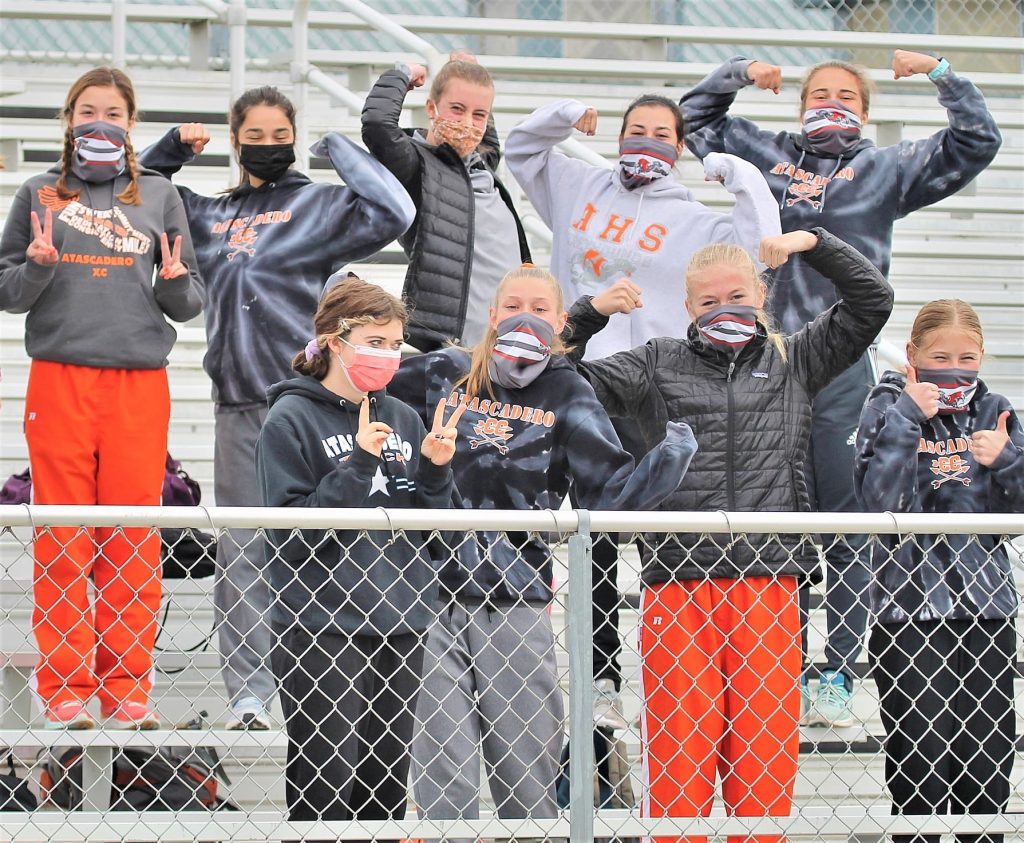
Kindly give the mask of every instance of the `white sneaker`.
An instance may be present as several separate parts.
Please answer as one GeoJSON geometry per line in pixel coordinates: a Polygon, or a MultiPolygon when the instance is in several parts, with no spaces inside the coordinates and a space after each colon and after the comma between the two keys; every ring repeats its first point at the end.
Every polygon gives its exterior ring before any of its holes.
{"type": "Polygon", "coordinates": [[[594,698],[593,717],[595,727],[613,730],[623,730],[629,727],[624,715],[622,703],[620,695],[615,689],[613,680],[605,678],[594,681],[594,698]]]}
{"type": "Polygon", "coordinates": [[[272,725],[270,717],[262,701],[254,697],[247,697],[238,701],[232,708],[232,718],[226,723],[226,730],[248,730],[265,731],[271,729],[272,725]]]}

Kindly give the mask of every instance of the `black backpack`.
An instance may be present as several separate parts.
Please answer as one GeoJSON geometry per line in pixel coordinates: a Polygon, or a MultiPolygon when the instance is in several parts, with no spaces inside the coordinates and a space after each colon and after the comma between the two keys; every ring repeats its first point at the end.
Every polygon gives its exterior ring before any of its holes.
{"type": "Polygon", "coordinates": [[[28,782],[20,779],[15,774],[14,758],[8,754],[7,761],[10,773],[0,774],[0,812],[9,812],[32,811],[38,807],[37,799],[28,787],[28,782]]]}
{"type": "MultiPolygon", "coordinates": [[[[234,810],[234,806],[218,796],[218,775],[228,783],[213,748],[203,747],[193,749],[161,747],[155,750],[124,748],[115,755],[110,810],[137,811],[149,810],[188,811],[214,810],[223,807],[234,810]]],[[[43,802],[48,801],[67,810],[77,809],[83,801],[81,747],[65,748],[52,747],[41,751],[40,795],[43,802]]]]}

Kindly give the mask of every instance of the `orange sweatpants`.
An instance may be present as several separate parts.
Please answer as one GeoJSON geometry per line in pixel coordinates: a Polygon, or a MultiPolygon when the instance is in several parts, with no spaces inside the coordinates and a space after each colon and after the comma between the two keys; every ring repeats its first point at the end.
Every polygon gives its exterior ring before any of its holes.
{"type": "MultiPolygon", "coordinates": [[[[800,646],[796,579],[789,576],[673,582],[648,589],[644,592],[640,646],[645,703],[644,734],[645,815],[652,817],[707,817],[712,809],[717,773],[728,815],[744,817],[789,815],[797,770],[798,745],[800,646]]],[[[729,843],[782,843],[785,837],[772,835],[729,836],[729,843]]],[[[705,843],[705,836],[677,837],[657,836],[656,843],[705,843]]]]}
{"type": "MultiPolygon", "coordinates": [[[[126,701],[147,702],[152,684],[152,654],[162,593],[159,536],[149,528],[110,528],[56,527],[36,530],[35,541],[33,628],[41,656],[34,678],[42,703],[49,707],[71,700],[86,701],[95,693],[107,709],[126,701]],[[95,608],[91,607],[87,587],[91,575],[95,591],[95,608]]],[[[36,360],[31,363],[25,409],[25,432],[29,450],[33,502],[38,504],[159,506],[165,466],[170,407],[166,370],[102,369],[36,360]]]]}

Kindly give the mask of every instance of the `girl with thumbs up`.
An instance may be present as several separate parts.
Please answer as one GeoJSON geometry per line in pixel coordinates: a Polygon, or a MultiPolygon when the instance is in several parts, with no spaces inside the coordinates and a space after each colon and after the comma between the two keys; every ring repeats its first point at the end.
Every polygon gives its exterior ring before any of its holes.
{"type": "MultiPolygon", "coordinates": [[[[878,536],[882,551],[874,553],[870,600],[875,623],[868,645],[886,733],[886,776],[895,814],[951,813],[992,814],[1006,810],[1015,742],[1014,692],[1017,598],[1009,558],[1001,537],[984,535],[878,536]]],[[[937,300],[924,306],[915,320],[907,348],[907,375],[887,371],[865,405],[857,436],[855,488],[863,508],[876,511],[997,513],[1024,512],[1024,429],[1006,397],[989,392],[978,376],[983,356],[983,334],[976,311],[960,300],[937,300]]],[[[894,836],[894,841],[939,841],[939,834],[910,837],[894,836]]],[[[1002,834],[968,838],[1002,842],[1002,834]]]]}

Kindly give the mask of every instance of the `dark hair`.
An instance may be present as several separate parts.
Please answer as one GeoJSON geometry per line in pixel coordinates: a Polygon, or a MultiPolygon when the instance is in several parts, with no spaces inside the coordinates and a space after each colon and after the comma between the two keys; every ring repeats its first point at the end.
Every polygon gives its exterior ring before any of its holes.
{"type": "Polygon", "coordinates": [[[620,139],[623,137],[628,124],[628,119],[633,110],[639,107],[649,106],[664,107],[671,111],[674,119],[677,138],[677,143],[682,143],[684,138],[684,118],[678,103],[667,97],[655,94],[645,94],[638,97],[629,105],[624,114],[620,131],[620,139]]]}
{"type": "Polygon", "coordinates": [[[431,84],[429,95],[430,99],[436,103],[444,93],[447,85],[452,79],[461,79],[485,87],[494,88],[493,80],[489,72],[483,67],[475,62],[455,61],[449,61],[438,71],[431,84]]]}
{"type": "MultiPolygon", "coordinates": [[[[137,118],[137,109],[134,89],[130,78],[120,69],[104,66],[89,70],[74,82],[68,92],[61,116],[65,123],[65,135],[59,176],[56,185],[57,195],[63,200],[77,199],[78,193],[68,190],[66,182],[75,152],[75,145],[71,120],[77,100],[86,89],[92,87],[114,87],[125,100],[129,124],[137,118]]],[[[126,204],[139,205],[138,182],[139,168],[130,137],[126,134],[124,146],[126,159],[126,169],[129,179],[128,186],[116,198],[126,204]]]]}
{"type": "MultiPolygon", "coordinates": [[[[294,136],[296,132],[295,108],[290,99],[274,86],[262,86],[245,91],[231,106],[228,116],[229,127],[235,143],[240,143],[238,136],[241,128],[249,112],[254,106],[263,105],[280,109],[289,121],[294,136]]],[[[250,180],[249,175],[243,168],[241,172],[241,179],[240,184],[248,184],[250,180]]]]}
{"type": "Polygon", "coordinates": [[[386,324],[396,319],[406,325],[408,318],[408,310],[403,302],[376,284],[364,281],[351,273],[325,293],[314,317],[315,340],[320,353],[307,361],[305,348],[293,358],[292,367],[296,372],[322,380],[327,374],[329,367],[329,354],[326,342],[333,337],[345,338],[355,327],[366,324],[386,324]]]}

